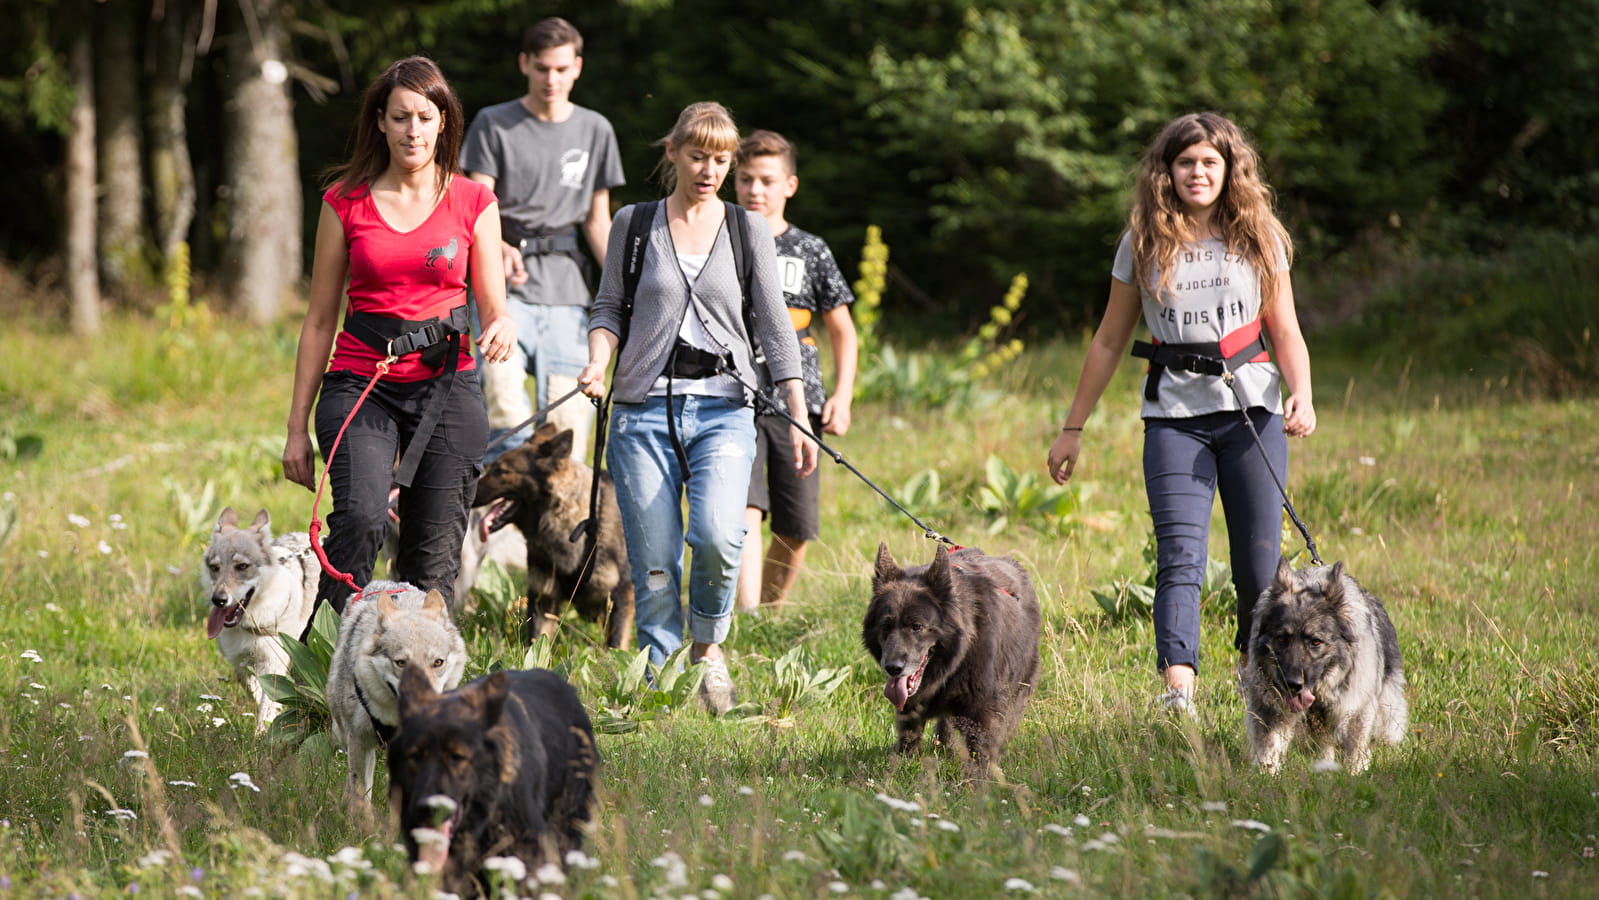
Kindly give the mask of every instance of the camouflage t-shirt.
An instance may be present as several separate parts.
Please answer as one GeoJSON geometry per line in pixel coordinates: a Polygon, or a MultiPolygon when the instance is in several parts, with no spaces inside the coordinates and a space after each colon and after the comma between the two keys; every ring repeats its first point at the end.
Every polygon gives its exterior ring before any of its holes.
{"type": "MultiPolygon", "coordinates": [[[[820,237],[791,225],[775,238],[779,281],[796,332],[821,328],[820,314],[854,302],[854,297],[826,243],[820,237]]],[[[799,343],[807,408],[814,415],[821,415],[826,398],[816,342],[813,331],[801,338],[799,343]]],[[[769,393],[778,409],[787,410],[786,392],[774,387],[769,393]]]]}

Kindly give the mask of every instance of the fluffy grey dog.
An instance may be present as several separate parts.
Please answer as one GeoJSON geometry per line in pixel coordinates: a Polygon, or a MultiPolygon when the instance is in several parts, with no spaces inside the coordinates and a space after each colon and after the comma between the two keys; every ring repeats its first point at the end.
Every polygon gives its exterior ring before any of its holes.
{"type": "Polygon", "coordinates": [[[1397,745],[1408,728],[1408,707],[1401,657],[1395,629],[1381,601],[1345,572],[1342,563],[1295,571],[1282,559],[1272,584],[1261,595],[1254,608],[1248,661],[1243,680],[1251,761],[1270,772],[1278,772],[1293,737],[1301,731],[1322,747],[1324,761],[1333,761],[1335,748],[1342,753],[1344,767],[1356,774],[1369,767],[1372,740],[1397,745]]]}

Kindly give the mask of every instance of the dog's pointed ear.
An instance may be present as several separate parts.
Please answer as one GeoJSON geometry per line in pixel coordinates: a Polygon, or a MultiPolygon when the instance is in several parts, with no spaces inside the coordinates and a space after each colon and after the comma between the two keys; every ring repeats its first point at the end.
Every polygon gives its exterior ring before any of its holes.
{"type": "Polygon", "coordinates": [[[539,449],[540,456],[557,459],[568,457],[572,454],[574,443],[574,435],[572,429],[564,429],[542,444],[539,449]]]}
{"type": "Polygon", "coordinates": [[[481,703],[481,720],[485,729],[491,728],[499,722],[508,693],[509,679],[504,670],[495,672],[484,681],[479,692],[479,699],[481,703]]]}
{"type": "Polygon", "coordinates": [[[397,613],[398,608],[394,601],[392,592],[387,590],[378,590],[375,597],[378,607],[380,617],[386,619],[397,613]]]}
{"type": "Polygon", "coordinates": [[[251,529],[262,529],[270,526],[270,515],[267,509],[261,508],[255,516],[251,524],[251,529]]]}
{"type": "Polygon", "coordinates": [[[441,593],[436,589],[430,589],[425,597],[422,610],[436,618],[441,617],[448,618],[449,614],[448,605],[441,593]]]}
{"type": "Polygon", "coordinates": [[[1287,592],[1293,590],[1293,571],[1286,556],[1280,556],[1273,582],[1273,587],[1280,592],[1287,592]]]}
{"type": "Polygon", "coordinates": [[[893,558],[885,542],[880,542],[879,548],[876,558],[873,584],[874,590],[883,584],[901,577],[903,573],[893,558]]]}
{"type": "Polygon", "coordinates": [[[402,719],[408,717],[422,707],[436,700],[438,696],[421,665],[406,666],[402,672],[398,692],[399,712],[402,719]]]}
{"type": "Polygon", "coordinates": [[[1341,606],[1345,602],[1344,569],[1343,563],[1341,560],[1334,563],[1326,576],[1327,580],[1325,595],[1330,604],[1341,606]]]}
{"type": "Polygon", "coordinates": [[[935,553],[935,557],[928,569],[925,577],[929,586],[938,597],[947,598],[952,596],[952,579],[949,553],[945,545],[939,544],[935,553]]]}
{"type": "Polygon", "coordinates": [[[237,528],[238,515],[236,511],[230,506],[223,509],[216,522],[215,529],[218,533],[237,528]]]}

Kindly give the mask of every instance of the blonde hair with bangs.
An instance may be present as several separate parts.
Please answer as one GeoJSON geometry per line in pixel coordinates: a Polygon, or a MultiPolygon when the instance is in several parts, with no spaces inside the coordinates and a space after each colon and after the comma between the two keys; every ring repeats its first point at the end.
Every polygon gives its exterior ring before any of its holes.
{"type": "Polygon", "coordinates": [[[693,146],[712,153],[736,153],[741,142],[738,128],[728,110],[722,104],[712,101],[692,103],[681,112],[672,130],[654,143],[666,149],[656,167],[656,176],[666,193],[674,192],[676,184],[676,167],[666,154],[672,149],[693,146]]]}
{"type": "Polygon", "coordinates": [[[1256,270],[1264,310],[1276,293],[1281,274],[1278,270],[1279,257],[1291,265],[1294,250],[1289,234],[1275,214],[1273,193],[1262,177],[1259,155],[1241,129],[1217,112],[1185,114],[1167,124],[1145,152],[1138,169],[1134,199],[1128,225],[1132,242],[1135,277],[1140,288],[1149,288],[1151,267],[1159,266],[1160,276],[1154,290],[1157,302],[1164,303],[1176,257],[1184,243],[1196,240],[1192,222],[1179,198],[1171,174],[1171,164],[1185,149],[1203,141],[1210,143],[1227,164],[1223,184],[1210,223],[1229,251],[1239,255],[1256,270]]]}

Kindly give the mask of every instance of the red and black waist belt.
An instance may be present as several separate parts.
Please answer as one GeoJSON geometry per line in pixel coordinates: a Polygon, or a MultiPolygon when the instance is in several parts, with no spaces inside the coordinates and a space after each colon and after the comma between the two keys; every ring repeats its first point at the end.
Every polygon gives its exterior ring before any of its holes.
{"type": "Polygon", "coordinates": [[[1270,361],[1258,321],[1234,331],[1218,342],[1170,343],[1134,341],[1131,356],[1150,360],[1144,398],[1151,402],[1158,402],[1159,382],[1166,369],[1218,376],[1234,371],[1248,363],[1270,361]]]}
{"type": "Polygon", "coordinates": [[[419,353],[421,362],[430,368],[440,369],[434,377],[443,381],[435,384],[418,425],[402,455],[394,477],[395,484],[407,488],[413,481],[422,456],[441,417],[453,383],[451,376],[457,371],[461,346],[470,334],[470,316],[465,304],[451,309],[445,316],[419,320],[406,320],[367,312],[351,311],[345,315],[344,330],[385,357],[401,357],[411,353],[419,353]]]}

